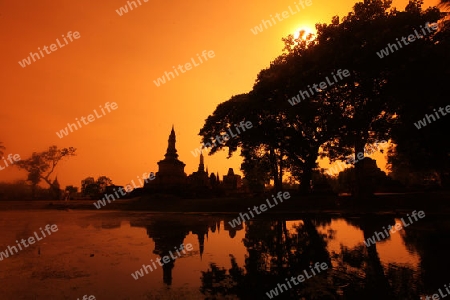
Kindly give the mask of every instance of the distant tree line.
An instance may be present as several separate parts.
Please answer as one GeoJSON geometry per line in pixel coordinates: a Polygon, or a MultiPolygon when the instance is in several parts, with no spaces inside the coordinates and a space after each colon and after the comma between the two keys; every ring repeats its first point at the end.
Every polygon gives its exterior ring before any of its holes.
{"type": "MultiPolygon", "coordinates": [[[[18,181],[11,183],[0,183],[0,200],[28,200],[32,199],[53,200],[69,200],[77,198],[92,199],[100,199],[104,193],[112,193],[115,186],[110,178],[106,176],[99,176],[96,181],[93,177],[88,177],[83,180],[80,193],[78,193],[78,188],[71,185],[67,186],[62,190],[54,173],[56,168],[63,159],[76,155],[76,150],[74,147],[62,148],[60,149],[56,146],[51,146],[45,151],[32,153],[31,157],[19,161],[15,164],[18,168],[27,172],[27,179],[18,181]],[[41,183],[46,183],[47,189],[40,185],[41,183]]],[[[2,142],[0,142],[0,157],[2,157],[5,149],[2,142]]]]}
{"type": "Polygon", "coordinates": [[[110,191],[110,187],[115,186],[110,178],[106,176],[99,176],[96,181],[93,177],[88,177],[81,181],[81,196],[85,198],[98,199],[102,198],[102,195],[106,193],[113,193],[110,191]]]}

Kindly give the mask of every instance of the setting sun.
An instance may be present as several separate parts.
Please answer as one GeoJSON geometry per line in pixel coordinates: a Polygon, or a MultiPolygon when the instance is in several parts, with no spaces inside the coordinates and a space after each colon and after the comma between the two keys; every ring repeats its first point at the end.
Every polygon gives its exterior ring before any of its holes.
{"type": "Polygon", "coordinates": [[[309,34],[313,34],[314,35],[316,31],[310,27],[308,26],[301,26],[294,30],[293,37],[294,35],[294,39],[298,39],[299,38],[301,33],[303,32],[302,37],[302,39],[305,39],[309,34]]]}

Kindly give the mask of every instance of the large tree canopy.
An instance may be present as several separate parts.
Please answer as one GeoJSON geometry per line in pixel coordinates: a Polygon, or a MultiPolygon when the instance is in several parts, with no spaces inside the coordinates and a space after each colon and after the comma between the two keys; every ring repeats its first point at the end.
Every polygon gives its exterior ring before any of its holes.
{"type": "MultiPolygon", "coordinates": [[[[241,146],[246,162],[253,161],[258,157],[269,162],[276,189],[280,189],[283,172],[288,171],[300,180],[303,190],[308,190],[313,168],[319,155],[328,156],[331,160],[342,159],[352,153],[363,153],[366,144],[391,138],[400,145],[405,142],[396,132],[401,132],[407,121],[411,121],[414,109],[434,106],[441,103],[443,91],[434,85],[432,73],[439,76],[439,82],[448,81],[448,35],[445,30],[429,31],[416,41],[404,46],[400,45],[402,37],[408,37],[429,23],[440,21],[444,17],[437,8],[422,10],[422,0],[410,1],[403,12],[391,8],[391,0],[368,0],[355,4],[353,11],[343,18],[334,17],[330,24],[316,24],[317,36],[294,40],[293,35],[285,38],[285,52],[258,74],[254,87],[248,94],[235,96],[218,106],[213,115],[209,116],[200,132],[206,142],[241,120],[250,120],[254,125],[254,129],[212,150],[211,154],[223,147],[229,147],[229,156],[241,146]],[[383,58],[382,50],[389,51],[383,58]]],[[[356,164],[356,196],[365,196],[363,164],[356,164]]],[[[255,167],[255,163],[246,163],[243,168],[255,167]]],[[[441,158],[449,151],[447,146],[441,153],[441,158]]],[[[413,128],[409,128],[411,135],[416,133],[413,128]]]]}

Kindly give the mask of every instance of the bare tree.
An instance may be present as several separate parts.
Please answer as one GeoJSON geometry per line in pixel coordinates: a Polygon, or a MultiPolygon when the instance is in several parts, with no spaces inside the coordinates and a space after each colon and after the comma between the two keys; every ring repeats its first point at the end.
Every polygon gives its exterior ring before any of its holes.
{"type": "Polygon", "coordinates": [[[33,198],[35,195],[36,186],[43,180],[52,188],[52,183],[50,177],[58,164],[63,158],[71,156],[75,156],[76,149],[72,147],[59,149],[55,146],[50,146],[48,150],[39,153],[33,152],[30,158],[21,160],[15,164],[19,168],[27,171],[28,175],[27,180],[32,183],[33,198]]]}

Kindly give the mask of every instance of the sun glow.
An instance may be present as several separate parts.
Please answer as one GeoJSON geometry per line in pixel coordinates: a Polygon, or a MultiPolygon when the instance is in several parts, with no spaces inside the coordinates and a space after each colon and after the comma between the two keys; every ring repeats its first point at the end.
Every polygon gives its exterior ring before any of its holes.
{"type": "Polygon", "coordinates": [[[294,35],[294,39],[299,39],[297,38],[301,37],[301,39],[305,39],[311,34],[313,34],[314,35],[316,31],[310,27],[306,26],[301,26],[294,30],[293,37],[294,35]]]}

